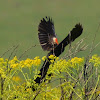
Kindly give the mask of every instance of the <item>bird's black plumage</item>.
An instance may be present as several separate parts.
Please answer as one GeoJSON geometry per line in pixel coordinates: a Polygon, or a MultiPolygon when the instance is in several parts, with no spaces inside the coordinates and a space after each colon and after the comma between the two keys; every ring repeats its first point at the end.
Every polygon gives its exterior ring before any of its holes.
{"type": "Polygon", "coordinates": [[[41,46],[43,49],[44,50],[50,51],[51,50],[57,46],[57,44],[53,44],[53,37],[56,37],[54,26],[54,24],[51,18],[49,17],[45,17],[47,18],[43,18],[40,23],[38,27],[38,32],[39,30],[38,36],[41,46]]]}

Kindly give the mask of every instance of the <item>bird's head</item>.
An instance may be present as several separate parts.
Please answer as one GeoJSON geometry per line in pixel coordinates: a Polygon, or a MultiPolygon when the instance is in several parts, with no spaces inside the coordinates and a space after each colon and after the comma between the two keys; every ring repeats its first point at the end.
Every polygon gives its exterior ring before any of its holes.
{"type": "Polygon", "coordinates": [[[58,41],[56,37],[53,37],[53,41],[55,45],[56,43],[58,46],[58,41]]]}

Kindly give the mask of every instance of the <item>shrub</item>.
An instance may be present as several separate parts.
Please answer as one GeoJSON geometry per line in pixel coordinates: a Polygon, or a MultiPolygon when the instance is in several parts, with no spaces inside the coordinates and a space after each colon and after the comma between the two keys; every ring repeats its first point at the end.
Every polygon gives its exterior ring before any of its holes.
{"type": "Polygon", "coordinates": [[[88,60],[88,64],[84,61],[87,59],[83,58],[80,58],[76,57],[69,59],[64,59],[56,57],[52,55],[50,55],[49,58],[51,59],[50,62],[51,63],[48,70],[47,74],[44,80],[41,84],[37,84],[34,80],[38,77],[39,77],[39,67],[42,61],[46,60],[48,59],[45,57],[42,58],[42,60],[38,57],[33,58],[35,59],[31,59],[27,58],[26,60],[18,60],[16,56],[12,59],[10,60],[2,58],[0,58],[0,96],[2,100],[14,100],[12,99],[21,100],[47,100],[60,100],[58,99],[65,100],[72,100],[70,99],[77,100],[75,99],[82,100],[88,98],[88,100],[94,99],[98,98],[98,97],[100,93],[100,86],[99,88],[100,81],[99,83],[100,75],[100,58],[98,55],[94,55],[88,60]],[[37,91],[32,91],[31,87],[32,87],[33,85],[36,90],[37,91]],[[48,75],[51,74],[51,76],[48,75]]]}

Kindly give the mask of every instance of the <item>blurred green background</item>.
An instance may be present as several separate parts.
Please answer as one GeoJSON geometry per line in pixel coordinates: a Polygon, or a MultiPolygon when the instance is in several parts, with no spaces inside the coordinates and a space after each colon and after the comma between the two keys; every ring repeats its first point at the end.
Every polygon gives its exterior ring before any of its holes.
{"type": "MultiPolygon", "coordinates": [[[[1,55],[10,49],[10,51],[6,53],[3,57],[5,58],[10,56],[13,51],[13,55],[17,55],[19,58],[23,53],[23,52],[31,47],[31,46],[36,45],[36,46],[31,49],[27,52],[26,52],[22,58],[22,59],[26,59],[27,57],[32,58],[36,57],[34,56],[39,56],[41,57],[45,55],[47,55],[48,52],[44,52],[39,44],[38,37],[38,26],[40,22],[40,21],[43,17],[48,16],[52,17],[53,21],[54,21],[55,29],[58,39],[59,42],[61,42],[69,32],[75,25],[75,24],[80,22],[83,26],[84,30],[82,35],[77,39],[76,38],[75,42],[71,44],[73,44],[77,42],[84,37],[88,37],[87,38],[84,42],[84,43],[89,45],[88,50],[85,51],[80,53],[79,56],[83,56],[87,55],[92,41],[95,34],[96,32],[97,34],[94,46],[95,45],[100,41],[100,27],[99,28],[100,21],[100,0],[1,0],[0,5],[0,55],[1,55]],[[18,44],[18,47],[15,51],[14,50],[14,46],[13,48],[11,47],[15,45],[16,47],[18,44]]],[[[95,53],[99,54],[100,49],[99,45],[93,53],[95,53]]],[[[68,49],[68,46],[67,48],[64,53],[66,53],[68,49]]]]}

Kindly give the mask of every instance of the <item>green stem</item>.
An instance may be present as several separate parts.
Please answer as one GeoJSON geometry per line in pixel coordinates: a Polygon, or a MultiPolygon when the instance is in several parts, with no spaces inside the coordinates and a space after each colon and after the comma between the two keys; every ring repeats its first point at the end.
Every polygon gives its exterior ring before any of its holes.
{"type": "Polygon", "coordinates": [[[92,97],[95,92],[96,89],[99,81],[100,76],[98,76],[98,79],[95,87],[89,99],[90,100],[91,100],[92,97]]]}
{"type": "Polygon", "coordinates": [[[21,70],[22,73],[27,83],[27,81],[26,77],[23,71],[21,70]]]}

